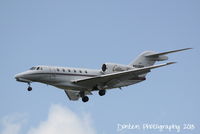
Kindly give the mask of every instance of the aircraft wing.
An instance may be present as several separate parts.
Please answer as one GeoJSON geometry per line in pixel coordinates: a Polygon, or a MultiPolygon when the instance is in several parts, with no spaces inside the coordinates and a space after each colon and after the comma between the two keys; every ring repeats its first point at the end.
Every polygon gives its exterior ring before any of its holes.
{"type": "Polygon", "coordinates": [[[77,80],[73,80],[72,82],[76,84],[77,84],[89,87],[93,87],[99,84],[104,84],[114,79],[127,77],[128,79],[131,76],[137,76],[141,74],[147,73],[148,72],[152,69],[157,68],[168,65],[173,64],[176,62],[170,62],[168,63],[156,65],[140,68],[133,69],[126,71],[119,72],[108,74],[98,76],[90,78],[81,79],[77,80]]]}
{"type": "Polygon", "coordinates": [[[177,52],[186,50],[191,49],[193,48],[183,48],[185,49],[181,49],[170,51],[159,53],[151,54],[145,56],[147,57],[151,57],[149,58],[153,57],[151,58],[155,57],[158,57],[159,56],[168,54],[177,52]]]}
{"type": "Polygon", "coordinates": [[[77,91],[69,90],[65,90],[66,95],[67,95],[70,100],[74,100],[74,101],[79,99],[80,95],[79,97],[79,92],[77,91]]]}

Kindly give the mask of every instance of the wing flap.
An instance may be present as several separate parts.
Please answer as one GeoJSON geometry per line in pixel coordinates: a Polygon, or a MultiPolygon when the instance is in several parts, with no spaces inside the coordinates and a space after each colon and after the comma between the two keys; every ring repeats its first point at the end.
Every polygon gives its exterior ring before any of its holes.
{"type": "Polygon", "coordinates": [[[65,92],[69,99],[74,101],[79,99],[80,97],[79,92],[78,91],[66,90],[65,91],[65,92]]]}
{"type": "Polygon", "coordinates": [[[146,67],[142,68],[139,68],[126,71],[119,72],[108,74],[103,75],[95,77],[82,79],[72,81],[73,83],[86,86],[91,87],[92,87],[98,84],[107,82],[113,79],[115,79],[123,77],[128,77],[132,76],[136,75],[135,76],[149,72],[152,69],[157,68],[168,65],[176,63],[177,62],[170,62],[168,63],[162,64],[151,66],[146,67]]]}

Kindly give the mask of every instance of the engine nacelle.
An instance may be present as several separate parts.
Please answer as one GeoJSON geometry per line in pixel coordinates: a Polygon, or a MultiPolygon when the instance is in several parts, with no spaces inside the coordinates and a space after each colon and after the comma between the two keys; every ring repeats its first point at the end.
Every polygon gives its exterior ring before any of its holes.
{"type": "Polygon", "coordinates": [[[102,71],[106,73],[110,73],[115,72],[124,71],[128,70],[132,68],[131,66],[118,64],[112,63],[106,63],[102,65],[102,71]]]}

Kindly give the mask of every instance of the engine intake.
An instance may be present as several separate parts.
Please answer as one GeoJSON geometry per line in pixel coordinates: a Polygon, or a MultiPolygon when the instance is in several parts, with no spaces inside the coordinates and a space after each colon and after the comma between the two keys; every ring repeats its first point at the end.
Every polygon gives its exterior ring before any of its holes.
{"type": "Polygon", "coordinates": [[[104,65],[103,63],[102,67],[102,71],[105,72],[107,68],[105,63],[104,65]]]}

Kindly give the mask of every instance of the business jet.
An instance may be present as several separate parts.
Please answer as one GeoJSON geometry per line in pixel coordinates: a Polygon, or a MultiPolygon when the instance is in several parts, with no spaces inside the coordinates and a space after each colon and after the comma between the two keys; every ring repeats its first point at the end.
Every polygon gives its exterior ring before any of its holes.
{"type": "Polygon", "coordinates": [[[192,48],[186,48],[182,49],[159,53],[151,51],[146,51],[140,54],[134,61],[127,65],[118,64],[112,63],[106,63],[102,65],[101,69],[96,70],[92,69],[76,68],[63,67],[49,66],[43,66],[41,65],[32,67],[27,71],[15,75],[15,79],[20,82],[24,82],[28,84],[28,91],[32,91],[31,82],[38,82],[53,86],[64,90],[69,99],[74,101],[82,98],[82,102],[87,102],[89,99],[87,95],[92,95],[92,91],[98,91],[99,95],[101,96],[105,95],[107,90],[115,88],[120,88],[138,83],[146,80],[146,75],[153,69],[176,63],[174,62],[170,62],[162,64],[154,65],[156,61],[161,61],[168,60],[167,54],[173,53],[190,49],[192,48]]]}

